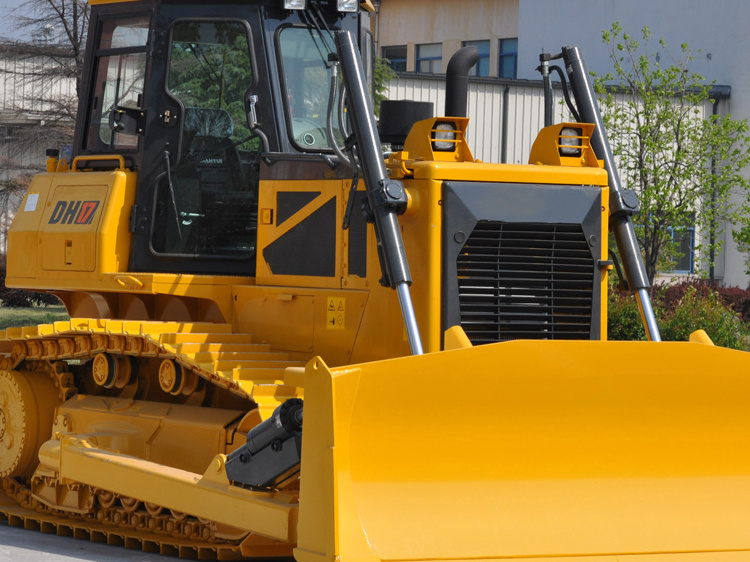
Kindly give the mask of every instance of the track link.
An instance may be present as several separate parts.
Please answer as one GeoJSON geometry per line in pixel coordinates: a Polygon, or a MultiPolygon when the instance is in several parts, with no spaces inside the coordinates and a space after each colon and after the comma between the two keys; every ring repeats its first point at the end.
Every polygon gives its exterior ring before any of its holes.
{"type": "Polygon", "coordinates": [[[217,537],[222,532],[214,524],[181,514],[175,514],[165,510],[161,513],[153,506],[129,509],[134,505],[118,501],[109,508],[105,508],[98,504],[91,514],[74,514],[52,509],[34,499],[29,489],[10,478],[3,478],[0,496],[0,521],[6,521],[11,526],[121,547],[183,558],[206,560],[242,560],[248,557],[291,557],[291,547],[262,537],[238,536],[232,539],[217,537]]]}
{"type": "MultiPolygon", "coordinates": [[[[69,320],[31,327],[11,328],[0,332],[0,369],[7,370],[15,368],[23,361],[62,361],[94,359],[98,355],[171,360],[182,370],[185,379],[202,379],[216,386],[253,401],[257,404],[264,419],[281,403],[290,398],[301,396],[301,389],[285,384],[284,375],[287,368],[304,366],[303,361],[290,358],[287,353],[272,351],[268,345],[253,343],[251,334],[233,333],[229,324],[121,321],[88,319],[69,320]]],[[[66,400],[77,391],[69,385],[61,382],[60,388],[67,388],[61,400],[66,400]]],[[[183,380],[183,388],[174,389],[173,394],[189,394],[190,384],[183,380]]]]}

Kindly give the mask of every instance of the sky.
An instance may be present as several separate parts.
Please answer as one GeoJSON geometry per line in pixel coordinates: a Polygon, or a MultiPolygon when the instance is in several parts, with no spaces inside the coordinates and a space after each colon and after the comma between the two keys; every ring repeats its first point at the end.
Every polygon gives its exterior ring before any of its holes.
{"type": "Polygon", "coordinates": [[[23,0],[0,0],[0,37],[24,38],[19,36],[18,32],[15,32],[13,28],[14,21],[13,16],[13,10],[22,4],[23,0]]]}

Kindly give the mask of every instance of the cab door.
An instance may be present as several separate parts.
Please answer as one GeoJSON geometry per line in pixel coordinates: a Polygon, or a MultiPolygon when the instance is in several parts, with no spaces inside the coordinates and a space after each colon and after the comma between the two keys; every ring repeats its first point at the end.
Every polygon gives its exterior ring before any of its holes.
{"type": "Polygon", "coordinates": [[[260,33],[257,7],[225,6],[221,8],[191,5],[189,16],[174,6],[159,7],[154,43],[150,95],[136,204],[131,217],[133,236],[130,270],[137,271],[254,275],[256,246],[257,204],[260,158],[266,148],[259,137],[250,130],[246,114],[251,96],[257,96],[261,112],[271,113],[270,96],[262,80],[258,80],[257,48],[262,49],[262,42],[253,42],[260,33]],[[213,13],[222,13],[222,18],[213,17],[213,13]]]}

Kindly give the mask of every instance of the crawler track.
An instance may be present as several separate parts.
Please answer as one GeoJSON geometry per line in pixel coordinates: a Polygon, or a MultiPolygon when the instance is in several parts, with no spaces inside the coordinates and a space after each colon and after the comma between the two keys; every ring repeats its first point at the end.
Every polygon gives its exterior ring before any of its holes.
{"type": "MultiPolygon", "coordinates": [[[[24,361],[84,361],[93,359],[100,354],[133,358],[144,366],[147,359],[172,360],[190,377],[194,375],[216,387],[251,400],[257,404],[264,418],[280,403],[300,394],[297,388],[285,385],[284,374],[288,367],[301,367],[305,362],[291,359],[287,353],[272,351],[268,345],[252,343],[251,334],[233,333],[229,324],[118,321],[83,319],[72,320],[30,327],[12,328],[0,332],[0,370],[14,369],[24,361]]],[[[75,387],[60,381],[61,399],[66,400],[76,392],[75,387]]],[[[190,395],[189,388],[182,388],[177,394],[190,395]]]]}
{"type": "MultiPolygon", "coordinates": [[[[15,373],[46,373],[53,379],[60,404],[79,394],[101,393],[107,395],[210,407],[228,403],[248,410],[257,407],[264,419],[281,401],[301,395],[301,389],[285,384],[284,373],[288,367],[300,367],[304,363],[266,345],[253,343],[250,335],[232,333],[231,326],[223,324],[159,322],[134,322],[82,319],[32,327],[12,328],[0,333],[0,369],[7,378],[15,373]]],[[[1,471],[0,518],[11,525],[121,546],[189,558],[231,560],[245,557],[290,556],[292,546],[153,505],[75,483],[61,483],[52,477],[12,478],[1,471]],[[54,490],[60,506],[41,501],[34,490],[41,486],[54,490]]],[[[297,491],[277,491],[295,502],[297,491]]]]}

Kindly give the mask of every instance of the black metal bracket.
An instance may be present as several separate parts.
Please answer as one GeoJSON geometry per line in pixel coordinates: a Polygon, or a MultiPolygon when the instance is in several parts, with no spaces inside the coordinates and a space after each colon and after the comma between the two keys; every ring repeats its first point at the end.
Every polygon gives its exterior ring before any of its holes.
{"type": "Polygon", "coordinates": [[[301,399],[294,398],[286,401],[273,412],[272,416],[252,429],[247,436],[245,445],[228,455],[226,463],[226,473],[230,481],[239,485],[268,488],[296,473],[301,460],[301,438],[303,403],[301,399]]]}

